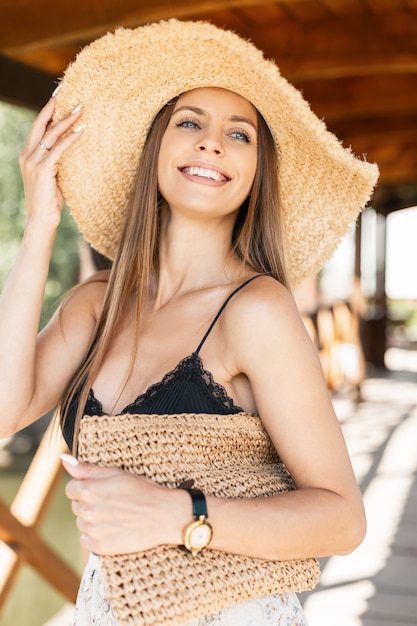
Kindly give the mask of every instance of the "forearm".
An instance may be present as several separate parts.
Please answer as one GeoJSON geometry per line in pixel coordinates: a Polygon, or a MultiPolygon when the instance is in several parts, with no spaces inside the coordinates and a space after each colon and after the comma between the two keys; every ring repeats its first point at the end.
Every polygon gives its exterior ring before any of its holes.
{"type": "MultiPolygon", "coordinates": [[[[213,538],[208,548],[237,554],[273,560],[286,560],[296,558],[305,558],[347,553],[353,550],[364,538],[365,518],[359,490],[355,485],[345,490],[346,496],[324,489],[306,488],[266,498],[250,499],[229,499],[207,496],[208,519],[213,529],[213,538]]],[[[66,492],[73,501],[73,508],[82,537],[82,546],[99,554],[119,554],[147,550],[158,545],[183,545],[183,530],[192,520],[192,503],[190,495],[186,490],[161,487],[151,480],[120,469],[93,465],[64,457],[65,467],[74,479],[67,485],[66,492]]]]}
{"type": "MultiPolygon", "coordinates": [[[[45,288],[56,229],[40,220],[29,220],[18,257],[0,298],[0,393],[2,412],[12,422],[26,407],[34,393],[35,383],[36,343],[45,288]]],[[[5,428],[14,430],[13,423],[1,425],[0,436],[5,428]]]]}
{"type": "MultiPolygon", "coordinates": [[[[207,497],[209,520],[214,530],[210,548],[255,557],[276,560],[282,560],[349,553],[362,541],[365,530],[365,518],[362,503],[359,497],[348,500],[338,494],[326,490],[309,488],[285,493],[268,498],[248,499],[226,499],[207,497]]],[[[173,513],[177,516],[171,530],[171,542],[180,544],[182,540],[182,530],[190,520],[191,505],[177,489],[171,495],[173,513]]]]}

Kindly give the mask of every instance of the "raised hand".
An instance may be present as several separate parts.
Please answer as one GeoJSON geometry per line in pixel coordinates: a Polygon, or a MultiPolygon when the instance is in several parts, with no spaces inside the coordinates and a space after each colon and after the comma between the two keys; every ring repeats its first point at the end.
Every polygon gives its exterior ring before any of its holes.
{"type": "Polygon", "coordinates": [[[71,114],[56,123],[52,123],[52,118],[55,107],[56,96],[52,96],[33,122],[26,144],[20,156],[20,164],[25,191],[28,220],[39,219],[55,228],[59,225],[64,198],[57,182],[57,168],[59,160],[65,150],[82,135],[85,125],[79,123],[82,112],[82,106],[78,105],[71,114]]]}
{"type": "Polygon", "coordinates": [[[27,220],[21,247],[12,270],[0,295],[0,395],[2,402],[12,408],[0,421],[0,437],[6,437],[34,421],[54,406],[68,383],[71,373],[78,364],[79,355],[74,357],[76,362],[66,370],[62,366],[62,351],[67,347],[59,328],[37,340],[43,300],[57,228],[60,222],[64,198],[57,182],[58,163],[64,151],[81,136],[84,126],[81,119],[82,111],[81,106],[57,123],[51,122],[56,99],[53,95],[33,123],[25,146],[21,154],[20,161],[26,198],[27,220]],[[58,375],[53,384],[49,382],[54,375],[58,375]]]}

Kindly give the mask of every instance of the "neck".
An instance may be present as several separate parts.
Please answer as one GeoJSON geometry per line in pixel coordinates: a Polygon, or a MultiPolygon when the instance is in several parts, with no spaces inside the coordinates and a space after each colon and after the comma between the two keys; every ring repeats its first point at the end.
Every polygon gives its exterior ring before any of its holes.
{"type": "Polygon", "coordinates": [[[171,215],[165,222],[162,229],[159,250],[159,282],[154,307],[159,308],[175,297],[197,290],[234,282],[242,269],[241,263],[232,252],[231,241],[234,222],[234,217],[201,221],[195,220],[189,221],[185,218],[171,215]]]}

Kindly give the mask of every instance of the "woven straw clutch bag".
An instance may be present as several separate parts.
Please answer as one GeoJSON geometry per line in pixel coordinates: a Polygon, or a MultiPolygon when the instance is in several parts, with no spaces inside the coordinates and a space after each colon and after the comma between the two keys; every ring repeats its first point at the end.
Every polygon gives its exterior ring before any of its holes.
{"type": "MultiPolygon", "coordinates": [[[[116,466],[152,479],[162,485],[174,488],[187,479],[194,479],[196,486],[208,495],[229,498],[252,498],[272,495],[295,489],[293,481],[277,454],[260,420],[251,414],[241,413],[226,415],[194,414],[157,415],[85,416],[81,422],[79,438],[79,459],[103,466],[116,466]]],[[[230,554],[209,549],[194,557],[177,546],[160,546],[144,552],[100,557],[112,608],[120,626],[179,626],[191,620],[255,598],[272,594],[312,589],[319,581],[319,563],[314,559],[271,561],[230,554]]]]}

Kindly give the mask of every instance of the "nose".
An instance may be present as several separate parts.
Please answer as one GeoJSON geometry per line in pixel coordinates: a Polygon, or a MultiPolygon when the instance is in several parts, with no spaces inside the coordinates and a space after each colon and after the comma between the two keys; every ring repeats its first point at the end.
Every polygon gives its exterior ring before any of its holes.
{"type": "Polygon", "coordinates": [[[223,154],[223,147],[221,138],[217,134],[207,132],[204,136],[199,138],[198,142],[196,144],[196,149],[197,151],[213,153],[219,155],[223,154]]]}
{"type": "Polygon", "coordinates": [[[201,151],[210,151],[216,154],[221,154],[221,150],[218,148],[213,148],[211,151],[205,144],[201,144],[198,146],[198,150],[201,151]]]}

